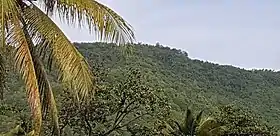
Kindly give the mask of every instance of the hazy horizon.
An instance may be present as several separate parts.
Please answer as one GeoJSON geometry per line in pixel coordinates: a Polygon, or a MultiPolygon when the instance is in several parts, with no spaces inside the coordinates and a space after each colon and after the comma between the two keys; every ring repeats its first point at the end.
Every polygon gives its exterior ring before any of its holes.
{"type": "MultiPolygon", "coordinates": [[[[191,58],[203,60],[220,64],[232,65],[238,67],[247,69],[256,68],[272,69],[276,70],[280,69],[280,47],[277,45],[280,44],[280,38],[277,37],[280,35],[280,17],[278,17],[280,12],[280,1],[274,0],[253,0],[217,1],[195,0],[187,1],[179,0],[175,2],[155,0],[150,2],[146,0],[139,1],[137,0],[121,0],[117,1],[109,0],[99,0],[114,10],[127,20],[134,28],[137,42],[141,42],[151,44],[158,42],[163,45],[183,50],[187,52],[191,58]]],[[[84,29],[80,30],[66,25],[55,19],[56,23],[60,26],[72,42],[96,42],[93,35],[89,35],[88,31],[84,29]]]]}

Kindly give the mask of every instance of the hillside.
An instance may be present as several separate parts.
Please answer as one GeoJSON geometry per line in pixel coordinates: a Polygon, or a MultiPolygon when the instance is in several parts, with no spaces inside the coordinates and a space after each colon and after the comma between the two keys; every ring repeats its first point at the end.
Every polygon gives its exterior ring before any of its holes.
{"type": "MultiPolygon", "coordinates": [[[[109,83],[114,83],[122,81],[129,68],[136,68],[140,69],[146,78],[146,83],[150,86],[163,89],[165,96],[167,96],[172,107],[172,112],[178,120],[187,107],[191,107],[194,111],[205,109],[210,113],[216,109],[218,105],[232,104],[247,109],[260,116],[270,124],[280,128],[280,72],[276,72],[265,70],[246,70],[230,66],[226,66],[190,59],[187,53],[179,50],[173,49],[159,45],[155,46],[140,44],[124,49],[112,44],[98,43],[75,43],[77,47],[87,59],[90,65],[96,70],[108,73],[108,76],[104,80],[109,83]]],[[[0,104],[0,132],[14,126],[23,118],[27,118],[29,114],[29,108],[27,107],[24,90],[22,83],[14,81],[20,81],[20,78],[10,71],[8,77],[8,86],[10,91],[5,93],[5,99],[0,104]],[[1,112],[2,111],[10,111],[8,112],[1,112]]],[[[53,80],[55,94],[59,94],[60,89],[56,89],[59,87],[57,80],[53,80]]],[[[50,77],[55,77],[52,72],[50,77]]]]}
{"type": "Polygon", "coordinates": [[[89,60],[90,64],[99,64],[109,69],[112,81],[121,79],[122,75],[125,71],[125,67],[136,67],[141,69],[145,73],[149,80],[147,82],[152,85],[156,85],[161,88],[164,88],[166,94],[171,101],[172,107],[176,113],[180,111],[184,111],[187,106],[200,109],[205,108],[210,110],[214,107],[221,104],[234,104],[252,111],[261,116],[266,121],[280,128],[280,72],[275,72],[267,70],[246,70],[230,66],[219,65],[198,60],[193,60],[189,58],[187,53],[182,51],[161,46],[153,46],[138,44],[130,49],[131,53],[125,55],[119,48],[112,45],[113,44],[89,43],[76,44],[79,49],[89,60]]]}

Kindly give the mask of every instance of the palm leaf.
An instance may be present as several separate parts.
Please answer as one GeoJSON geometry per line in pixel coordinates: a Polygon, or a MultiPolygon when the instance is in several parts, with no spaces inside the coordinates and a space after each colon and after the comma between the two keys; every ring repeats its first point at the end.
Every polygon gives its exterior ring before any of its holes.
{"type": "Polygon", "coordinates": [[[197,130],[198,134],[199,135],[203,136],[204,135],[210,135],[217,136],[221,134],[222,130],[222,128],[220,124],[216,122],[217,121],[213,118],[209,117],[208,118],[201,122],[197,130]]]}
{"type": "Polygon", "coordinates": [[[54,9],[57,9],[61,19],[66,20],[68,24],[77,24],[81,27],[85,23],[88,27],[90,32],[95,31],[97,38],[101,40],[117,42],[118,43],[133,42],[135,38],[132,28],[122,17],[106,6],[100,3],[95,0],[44,0],[44,2],[47,12],[51,13],[55,11],[54,9]]]}
{"type": "Polygon", "coordinates": [[[192,134],[192,133],[194,129],[194,121],[195,123],[194,118],[192,112],[188,107],[187,110],[184,122],[184,126],[183,130],[184,134],[192,134]]]}
{"type": "Polygon", "coordinates": [[[195,123],[195,127],[197,127],[201,121],[202,116],[203,112],[203,111],[204,110],[200,111],[198,115],[196,117],[195,123]]]}
{"type": "Polygon", "coordinates": [[[37,7],[34,5],[30,8],[26,8],[24,11],[25,18],[29,25],[28,30],[35,35],[33,40],[40,42],[44,42],[40,45],[51,50],[51,59],[54,60],[58,67],[60,72],[60,79],[64,82],[71,86],[76,91],[75,93],[78,100],[87,100],[88,96],[93,96],[94,92],[94,81],[93,75],[85,59],[78,51],[75,47],[67,38],[54,22],[45,14],[37,7]]]}
{"type": "Polygon", "coordinates": [[[224,126],[219,126],[217,127],[212,129],[208,132],[213,136],[220,136],[224,134],[225,128],[224,126]]]}
{"type": "Polygon", "coordinates": [[[55,100],[54,97],[51,85],[47,77],[47,74],[41,61],[35,51],[37,50],[33,49],[32,52],[33,59],[34,61],[34,65],[36,72],[37,77],[41,96],[42,110],[45,115],[49,110],[51,115],[55,135],[59,135],[60,134],[59,129],[58,117],[58,113],[55,100]]]}
{"type": "Polygon", "coordinates": [[[32,43],[32,42],[29,36],[28,38],[27,32],[23,29],[24,26],[21,21],[22,19],[20,18],[22,12],[15,0],[6,0],[6,3],[10,13],[9,16],[10,26],[9,24],[10,33],[10,37],[11,44],[17,48],[16,51],[15,57],[16,61],[16,65],[22,75],[24,80],[25,80],[26,88],[28,99],[29,104],[31,108],[32,115],[34,120],[34,126],[35,134],[39,136],[42,122],[41,106],[39,90],[36,73],[34,66],[34,62],[32,58],[33,57],[31,53],[30,43],[32,43]]]}
{"type": "Polygon", "coordinates": [[[176,121],[175,122],[175,123],[181,133],[185,132],[183,130],[183,129],[180,124],[176,121]]]}

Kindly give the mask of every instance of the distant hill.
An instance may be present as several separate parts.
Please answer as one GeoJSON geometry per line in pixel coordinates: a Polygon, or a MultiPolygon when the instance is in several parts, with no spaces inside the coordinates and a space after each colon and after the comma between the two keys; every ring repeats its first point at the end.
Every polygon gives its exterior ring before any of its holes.
{"type": "MultiPolygon", "coordinates": [[[[144,73],[147,78],[147,84],[151,86],[163,89],[165,94],[169,98],[173,111],[174,117],[182,117],[181,113],[184,112],[187,107],[191,107],[193,110],[204,109],[208,111],[214,111],[218,105],[230,104],[234,104],[240,107],[245,108],[262,117],[262,119],[279,128],[280,128],[280,72],[274,72],[270,70],[246,70],[230,66],[221,65],[190,59],[187,52],[158,45],[154,46],[143,44],[139,44],[126,48],[119,47],[113,44],[99,43],[74,43],[86,58],[95,71],[98,67],[110,74],[104,80],[110,83],[122,80],[128,69],[132,67],[140,69],[144,73]]],[[[20,81],[19,77],[15,75],[11,70],[8,77],[8,86],[10,91],[5,93],[5,100],[0,102],[0,132],[9,128],[14,127],[20,118],[29,116],[29,109],[26,101],[24,88],[22,83],[13,81],[20,81]],[[1,111],[10,111],[1,113],[1,111]]],[[[53,80],[55,94],[60,92],[56,88],[58,85],[57,81],[53,80]]]]}
{"type": "Polygon", "coordinates": [[[189,58],[187,52],[175,49],[171,49],[160,45],[154,46],[143,44],[137,44],[129,49],[132,53],[125,54],[117,47],[112,44],[96,43],[76,43],[78,48],[89,60],[90,64],[101,64],[104,68],[108,68],[111,76],[110,80],[120,80],[124,71],[125,73],[125,67],[135,67],[141,69],[148,77],[149,81],[147,81],[149,84],[163,88],[165,90],[165,94],[170,98],[175,115],[179,111],[184,111],[187,106],[200,109],[205,108],[210,110],[221,104],[234,104],[241,107],[246,108],[261,116],[266,121],[280,128],[280,72],[275,72],[271,70],[248,70],[237,68],[232,66],[215,64],[198,60],[193,60],[189,58]]]}

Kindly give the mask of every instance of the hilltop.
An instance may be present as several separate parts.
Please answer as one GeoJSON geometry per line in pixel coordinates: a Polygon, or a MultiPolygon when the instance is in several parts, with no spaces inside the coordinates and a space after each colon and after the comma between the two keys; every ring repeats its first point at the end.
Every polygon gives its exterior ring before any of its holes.
{"type": "MultiPolygon", "coordinates": [[[[75,43],[76,46],[86,58],[93,69],[97,72],[105,72],[109,75],[103,78],[108,83],[115,83],[122,81],[129,68],[137,68],[145,75],[146,82],[149,86],[162,89],[172,108],[172,113],[174,118],[180,119],[188,106],[195,111],[204,109],[209,113],[214,112],[219,105],[232,104],[251,111],[261,117],[263,121],[280,128],[280,119],[279,115],[280,111],[280,72],[276,72],[271,70],[247,70],[227,65],[221,65],[189,58],[187,52],[158,45],[154,46],[145,44],[136,44],[132,46],[119,47],[109,43],[75,43]]],[[[21,80],[13,71],[9,71],[8,82],[9,91],[5,93],[5,99],[0,104],[0,132],[7,129],[15,126],[21,118],[25,118],[29,116],[29,109],[26,101],[24,88],[22,82],[13,82],[21,80]]],[[[50,77],[54,86],[54,92],[57,96],[61,91],[59,82],[55,80],[55,74],[50,72],[50,77]]]]}
{"type": "Polygon", "coordinates": [[[108,69],[111,76],[110,80],[119,80],[124,72],[126,67],[133,67],[141,69],[145,73],[148,78],[147,83],[162,88],[164,88],[165,94],[170,100],[175,113],[183,111],[188,107],[192,107],[195,109],[213,109],[216,105],[234,104],[252,111],[263,118],[266,121],[280,128],[280,116],[279,118],[280,108],[280,72],[276,72],[271,70],[247,70],[227,65],[220,65],[198,60],[190,59],[187,52],[162,46],[161,45],[153,46],[145,44],[137,44],[129,49],[130,53],[124,53],[120,48],[112,44],[96,43],[76,43],[78,48],[88,59],[91,64],[99,64],[108,69]]]}

